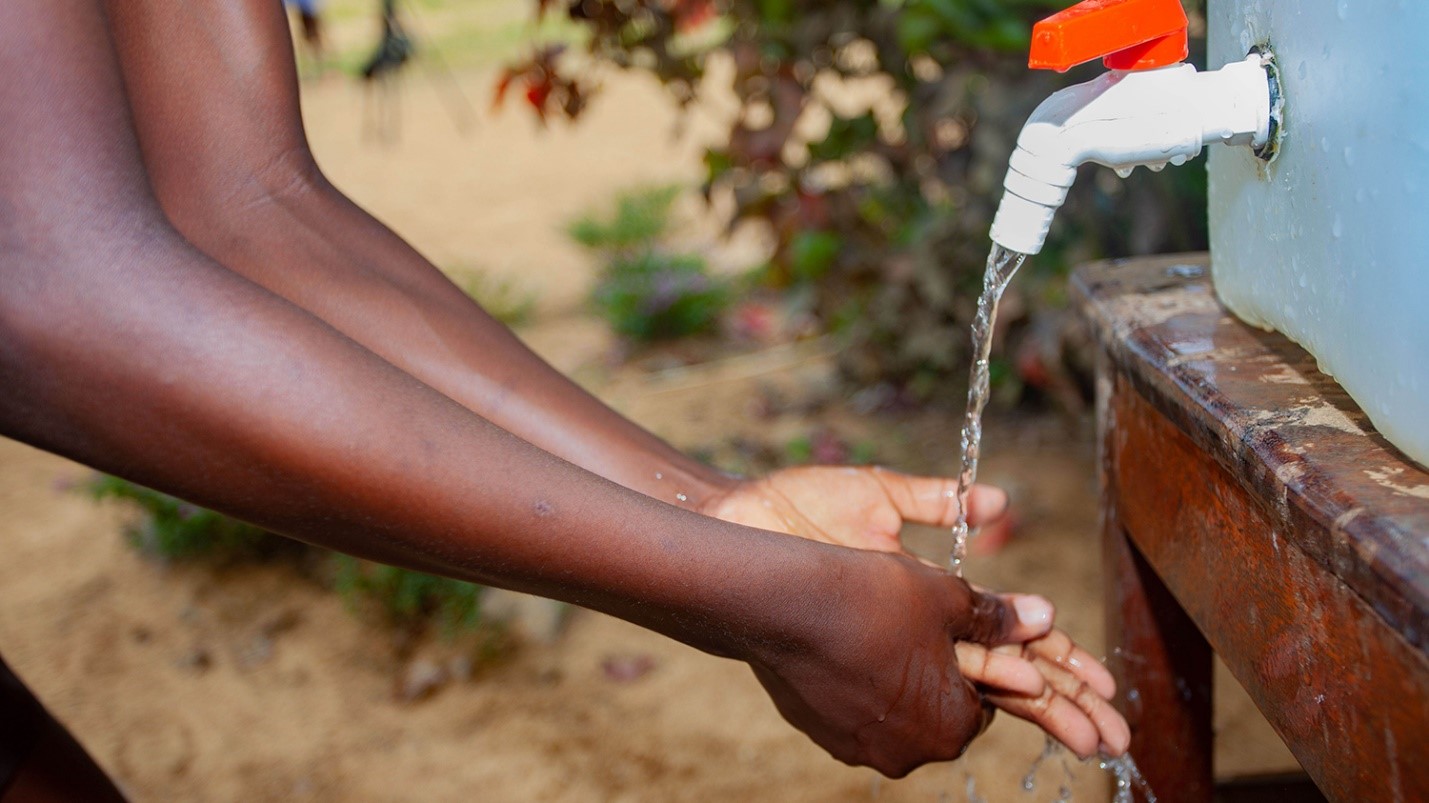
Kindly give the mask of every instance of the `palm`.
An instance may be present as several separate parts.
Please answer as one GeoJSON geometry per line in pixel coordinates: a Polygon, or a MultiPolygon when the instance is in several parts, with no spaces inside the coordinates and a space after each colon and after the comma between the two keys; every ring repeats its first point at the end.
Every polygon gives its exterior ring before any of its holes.
{"type": "Polygon", "coordinates": [[[710,513],[718,518],[752,527],[787,533],[842,546],[883,551],[899,551],[898,536],[903,520],[891,499],[890,492],[874,469],[834,467],[805,467],[783,470],[761,479],[743,483],[716,501],[710,513]]]}
{"type": "MultiPolygon", "coordinates": [[[[813,466],[784,469],[757,480],[744,481],[706,506],[709,514],[726,521],[786,533],[841,546],[891,552],[903,550],[898,536],[905,521],[950,527],[957,516],[956,483],[950,479],[912,476],[876,467],[813,466]]],[[[1000,491],[978,487],[970,500],[970,521],[975,525],[1000,514],[1004,503],[1000,491]]]]}

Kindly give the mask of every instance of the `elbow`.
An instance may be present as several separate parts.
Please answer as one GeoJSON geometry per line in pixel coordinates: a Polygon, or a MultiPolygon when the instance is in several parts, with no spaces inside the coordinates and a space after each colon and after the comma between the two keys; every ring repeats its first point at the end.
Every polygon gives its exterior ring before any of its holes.
{"type": "Polygon", "coordinates": [[[211,242],[214,237],[226,238],[249,227],[276,209],[291,210],[315,202],[336,191],[321,170],[309,149],[304,145],[285,148],[261,160],[209,163],[196,170],[153,171],[155,192],[166,216],[184,236],[195,242],[211,242]]]}

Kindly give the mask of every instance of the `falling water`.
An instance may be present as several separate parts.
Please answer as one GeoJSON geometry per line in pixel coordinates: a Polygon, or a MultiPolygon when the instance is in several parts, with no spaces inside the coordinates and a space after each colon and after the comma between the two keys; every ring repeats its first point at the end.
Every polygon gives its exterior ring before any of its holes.
{"type": "Polygon", "coordinates": [[[967,523],[966,508],[968,493],[976,477],[982,430],[982,415],[989,396],[989,360],[998,303],[1011,278],[1026,259],[1026,254],[1012,252],[995,243],[987,260],[983,289],[972,328],[973,359],[970,375],[967,406],[961,438],[961,465],[957,493],[959,512],[952,530],[953,544],[950,560],[950,570],[961,577],[970,531],[967,523]]]}
{"type": "Polygon", "coordinates": [[[1134,791],[1141,791],[1144,803],[1157,803],[1156,796],[1141,774],[1129,752],[1120,757],[1112,759],[1102,759],[1099,763],[1099,767],[1112,773],[1116,780],[1116,787],[1112,803],[1134,803],[1134,791]]]}
{"type": "MultiPolygon", "coordinates": [[[[961,438],[961,466],[957,491],[959,510],[956,522],[952,528],[953,544],[949,568],[960,577],[971,533],[966,520],[966,505],[968,493],[976,478],[982,431],[982,416],[988,400],[990,387],[989,361],[998,304],[1013,276],[1026,259],[1026,255],[1011,251],[994,244],[987,261],[983,288],[972,329],[973,359],[970,375],[967,407],[961,438]]],[[[1131,755],[1127,753],[1117,758],[1101,758],[1097,767],[1114,775],[1116,780],[1114,803],[1133,803],[1135,792],[1140,791],[1146,803],[1157,803],[1157,798],[1141,774],[1131,755]]],[[[1049,737],[1043,752],[1035,761],[1022,782],[1023,789],[1029,793],[1035,788],[1036,774],[1043,762],[1061,751],[1061,745],[1049,737]]],[[[965,792],[970,803],[982,803],[984,799],[977,795],[973,777],[969,774],[965,792]]],[[[1058,790],[1058,803],[1064,803],[1071,798],[1070,784],[1065,782],[1058,790]]],[[[1067,767],[1069,783],[1072,775],[1067,767]]]]}

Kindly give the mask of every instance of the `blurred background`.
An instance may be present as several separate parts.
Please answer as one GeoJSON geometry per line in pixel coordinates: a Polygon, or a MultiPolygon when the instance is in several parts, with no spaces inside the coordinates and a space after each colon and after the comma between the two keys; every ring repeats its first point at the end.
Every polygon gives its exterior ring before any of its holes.
{"type": "MultiPolygon", "coordinates": [[[[971,321],[1007,155],[1024,118],[1053,89],[1097,71],[1058,76],[1024,69],[1030,23],[1065,3],[1033,0],[515,0],[326,0],[315,20],[293,19],[307,127],[322,169],[343,190],[410,241],[556,366],[646,427],[708,462],[745,474],[801,463],[879,463],[905,471],[955,476],[971,321]]],[[[1106,776],[1061,754],[1033,766],[1045,746],[1039,730],[1003,716],[960,762],[926,768],[897,783],[839,764],[783,723],[749,672],[608,617],[326,554],[8,441],[0,441],[0,651],[137,800],[1005,800],[1104,799],[1106,776]]],[[[1011,492],[1015,514],[974,543],[969,578],[995,587],[1043,592],[1059,605],[1059,624],[1099,654],[1102,638],[1096,475],[1090,428],[1090,343],[1066,305],[1065,273],[1086,259],[1205,248],[1205,171],[1192,167],[1120,180],[1098,168],[1078,182],[1045,252],[1029,262],[1004,300],[994,355],[994,411],[985,436],[982,478],[1011,492]]],[[[1218,684],[1218,771],[1236,773],[1296,766],[1230,681],[1218,684]]],[[[907,545],[936,560],[946,556],[946,533],[910,528],[907,545]]],[[[1193,36],[1204,28],[1192,3],[1193,36]]]]}

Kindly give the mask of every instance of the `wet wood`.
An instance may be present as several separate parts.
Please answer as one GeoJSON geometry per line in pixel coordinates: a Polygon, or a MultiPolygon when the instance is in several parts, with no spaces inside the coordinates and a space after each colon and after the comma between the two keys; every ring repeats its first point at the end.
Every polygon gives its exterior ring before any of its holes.
{"type": "MultiPolygon", "coordinates": [[[[1132,732],[1131,750],[1151,790],[1176,790],[1171,800],[1205,803],[1213,800],[1212,653],[1206,640],[1130,540],[1115,515],[1106,517],[1104,529],[1104,563],[1108,575],[1106,607],[1108,633],[1119,634],[1107,660],[1118,680],[1117,706],[1126,715],[1132,732]],[[1159,745],[1176,745],[1176,750],[1159,750],[1159,745]]],[[[1137,790],[1136,801],[1146,800],[1137,790]]]]}
{"type": "MultiPolygon", "coordinates": [[[[1207,280],[1204,256],[1090,265],[1078,272],[1073,284],[1104,354],[1098,384],[1109,563],[1110,641],[1125,644],[1127,657],[1112,667],[1141,699],[1133,750],[1146,775],[1188,773],[1210,780],[1197,729],[1209,713],[1209,692],[1200,695],[1200,657],[1176,658],[1185,629],[1176,624],[1182,611],[1224,660],[1329,800],[1429,800],[1429,476],[1382,439],[1338,385],[1315,370],[1313,358],[1282,337],[1252,329],[1231,318],[1215,299],[1207,280]],[[1153,657],[1171,674],[1143,671],[1136,663],[1138,650],[1153,657]],[[1173,711],[1148,715],[1149,692],[1173,711]],[[1172,626],[1149,623],[1139,608],[1151,608],[1172,626]],[[1157,719],[1173,723],[1162,739],[1157,719]]],[[[1151,780],[1163,800],[1204,800],[1204,788],[1151,780]]]]}

